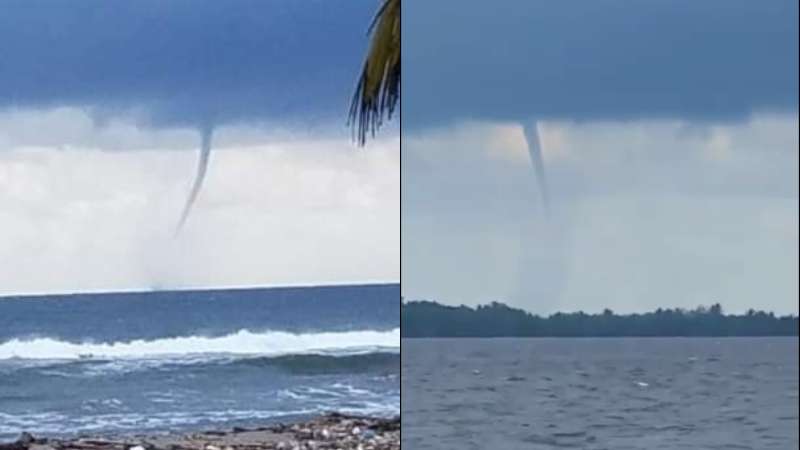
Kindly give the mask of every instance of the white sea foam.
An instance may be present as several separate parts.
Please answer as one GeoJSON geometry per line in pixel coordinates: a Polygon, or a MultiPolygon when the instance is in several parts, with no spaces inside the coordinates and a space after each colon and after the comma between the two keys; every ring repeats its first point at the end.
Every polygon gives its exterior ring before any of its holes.
{"type": "MultiPolygon", "coordinates": [[[[281,411],[261,410],[230,409],[215,411],[202,411],[183,412],[175,411],[143,414],[135,413],[119,413],[94,415],[88,414],[72,416],[59,413],[7,414],[0,411],[0,436],[5,437],[1,441],[13,438],[23,431],[33,429],[42,434],[69,434],[78,431],[86,433],[105,431],[118,431],[160,429],[239,420],[254,420],[297,415],[317,414],[325,411],[313,408],[308,409],[286,410],[281,411]]],[[[370,412],[365,410],[364,414],[370,412]]]]}
{"type": "MultiPolygon", "coordinates": [[[[140,431],[190,427],[241,420],[258,420],[305,415],[313,415],[330,412],[332,408],[324,406],[317,407],[273,410],[233,409],[203,411],[175,411],[139,413],[84,414],[75,416],[52,412],[43,413],[15,414],[0,413],[0,441],[11,440],[26,430],[35,429],[38,433],[60,435],[78,432],[93,433],[104,431],[140,431]]],[[[346,407],[336,409],[344,413],[390,417],[399,414],[399,396],[386,402],[363,402],[346,407]]]]}
{"type": "Polygon", "coordinates": [[[297,354],[353,354],[366,353],[378,350],[400,351],[400,329],[389,331],[362,330],[358,331],[310,333],[298,334],[274,331],[254,332],[243,330],[228,335],[216,337],[193,336],[108,343],[76,343],[47,338],[38,338],[26,340],[14,339],[0,343],[0,360],[13,358],[39,360],[46,360],[93,358],[145,358],[212,354],[274,356],[297,354]]]}

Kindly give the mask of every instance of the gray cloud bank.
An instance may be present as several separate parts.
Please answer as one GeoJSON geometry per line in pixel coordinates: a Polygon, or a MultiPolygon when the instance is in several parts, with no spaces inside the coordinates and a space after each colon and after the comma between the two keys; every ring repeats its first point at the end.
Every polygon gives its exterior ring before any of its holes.
{"type": "Polygon", "coordinates": [[[522,120],[535,119],[612,120],[669,118],[726,120],[743,118],[754,112],[790,112],[798,110],[798,2],[794,0],[662,0],[631,2],[622,0],[566,1],[507,0],[488,2],[481,0],[447,0],[431,2],[417,0],[404,2],[403,23],[404,91],[404,127],[436,126],[463,120],[522,120]]]}
{"type": "Polygon", "coordinates": [[[4,3],[0,26],[0,108],[26,108],[81,107],[91,111],[98,120],[120,113],[135,113],[139,119],[156,126],[185,125],[195,126],[209,121],[216,124],[240,121],[260,121],[307,124],[332,118],[342,122],[367,42],[366,29],[378,5],[374,0],[323,1],[257,0],[214,1],[210,0],[149,0],[110,2],[103,0],[68,2],[53,0],[12,0],[4,3]]]}
{"type": "Polygon", "coordinates": [[[406,299],[432,299],[450,304],[476,304],[499,300],[540,313],[581,310],[598,312],[606,307],[625,312],[645,311],[668,306],[692,307],[719,302],[729,311],[743,312],[752,307],[797,314],[798,302],[798,116],[755,116],[748,121],[708,125],[703,133],[691,131],[691,125],[680,121],[594,122],[546,122],[539,129],[554,196],[548,217],[536,204],[538,194],[521,126],[472,122],[404,137],[402,157],[402,290],[406,299]]]}

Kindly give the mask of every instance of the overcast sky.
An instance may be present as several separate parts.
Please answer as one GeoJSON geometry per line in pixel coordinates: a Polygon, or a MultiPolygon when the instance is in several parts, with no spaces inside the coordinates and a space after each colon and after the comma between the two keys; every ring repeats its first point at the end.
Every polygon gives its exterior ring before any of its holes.
{"type": "Polygon", "coordinates": [[[758,308],[793,314],[798,311],[798,33],[796,1],[648,1],[543,2],[523,0],[504,0],[490,4],[476,0],[449,0],[437,2],[404,2],[404,35],[402,251],[403,294],[407,300],[424,298],[452,304],[473,304],[499,300],[540,313],[581,310],[645,311],[661,307],[691,307],[719,302],[730,312],[758,308]],[[521,125],[535,123],[539,132],[551,198],[549,215],[543,209],[521,125]]]}
{"type": "Polygon", "coordinates": [[[337,283],[399,280],[399,132],[395,125],[362,150],[352,144],[345,120],[349,102],[367,43],[366,31],[377,5],[371,0],[341,2],[236,0],[224,3],[202,0],[108,2],[95,0],[73,4],[54,0],[8,1],[0,18],[0,53],[4,58],[0,77],[0,294],[165,288],[337,283]],[[211,163],[203,190],[183,231],[175,238],[173,233],[196,170],[201,127],[213,127],[211,163]]]}

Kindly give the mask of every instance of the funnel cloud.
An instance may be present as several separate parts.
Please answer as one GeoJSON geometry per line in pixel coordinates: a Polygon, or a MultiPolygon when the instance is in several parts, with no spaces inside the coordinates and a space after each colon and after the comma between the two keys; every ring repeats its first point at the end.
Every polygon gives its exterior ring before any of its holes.
{"type": "Polygon", "coordinates": [[[545,171],[545,167],[543,159],[540,139],[538,131],[538,124],[535,122],[525,122],[523,126],[524,135],[535,174],[543,205],[545,212],[549,211],[549,199],[548,186],[545,171]]]}
{"type": "Polygon", "coordinates": [[[655,0],[635,2],[624,0],[559,1],[407,0],[403,6],[403,169],[402,286],[405,299],[429,299],[457,305],[502,301],[540,313],[582,310],[599,312],[606,308],[628,312],[719,303],[728,311],[742,312],[750,308],[797,313],[798,241],[798,0],[655,0]],[[545,215],[537,199],[551,206],[545,215]]]}
{"type": "Polygon", "coordinates": [[[211,145],[213,130],[212,126],[208,125],[201,130],[201,144],[196,175],[176,229],[175,234],[180,233],[201,190],[206,174],[211,151],[211,145]]]}
{"type": "Polygon", "coordinates": [[[373,141],[369,152],[356,152],[350,138],[346,112],[369,43],[367,29],[379,5],[375,0],[224,0],[89,0],[66,2],[59,0],[3,0],[0,27],[0,292],[17,293],[395,281],[399,278],[399,146],[396,127],[373,141]],[[213,192],[202,187],[214,178],[213,192]]]}

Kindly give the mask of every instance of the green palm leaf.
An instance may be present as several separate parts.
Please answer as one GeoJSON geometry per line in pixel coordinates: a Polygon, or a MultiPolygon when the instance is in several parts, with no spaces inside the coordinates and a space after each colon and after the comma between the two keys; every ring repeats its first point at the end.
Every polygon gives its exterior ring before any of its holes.
{"type": "Polygon", "coordinates": [[[401,15],[400,0],[385,0],[369,28],[371,35],[370,45],[350,108],[348,124],[354,128],[354,138],[359,145],[364,145],[368,134],[373,137],[385,120],[391,119],[400,98],[401,50],[400,45],[400,19],[401,15]]]}

